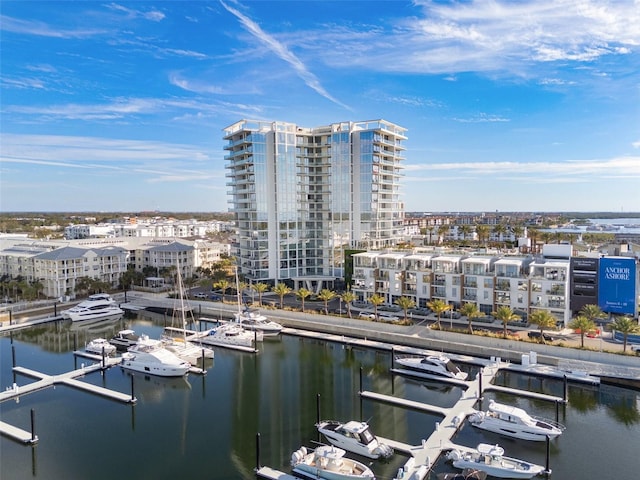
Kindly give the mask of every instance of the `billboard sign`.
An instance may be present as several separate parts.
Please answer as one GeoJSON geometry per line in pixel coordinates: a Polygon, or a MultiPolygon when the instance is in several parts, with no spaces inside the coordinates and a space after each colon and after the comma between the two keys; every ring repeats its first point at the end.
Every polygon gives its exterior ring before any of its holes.
{"type": "Polygon", "coordinates": [[[610,257],[604,257],[600,259],[599,271],[598,294],[598,305],[604,312],[616,314],[626,314],[635,315],[636,307],[637,286],[636,261],[632,258],[610,257]]]}

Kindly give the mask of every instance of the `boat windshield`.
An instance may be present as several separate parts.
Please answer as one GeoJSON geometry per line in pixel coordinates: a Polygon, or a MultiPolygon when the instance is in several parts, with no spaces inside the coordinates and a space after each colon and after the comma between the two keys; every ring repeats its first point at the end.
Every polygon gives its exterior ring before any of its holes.
{"type": "Polygon", "coordinates": [[[374,436],[373,435],[369,430],[368,428],[360,432],[361,443],[365,444],[369,444],[370,443],[374,440],[374,436]]]}
{"type": "Polygon", "coordinates": [[[446,363],[447,372],[448,371],[455,374],[456,373],[460,372],[460,369],[450,361],[446,363]]]}

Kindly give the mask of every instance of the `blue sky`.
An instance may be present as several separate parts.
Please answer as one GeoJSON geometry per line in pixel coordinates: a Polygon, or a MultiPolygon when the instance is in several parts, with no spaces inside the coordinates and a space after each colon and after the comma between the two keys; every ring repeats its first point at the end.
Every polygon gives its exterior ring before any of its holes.
{"type": "Polygon", "coordinates": [[[0,211],[224,211],[228,210],[222,130],[240,119],[290,121],[309,128],[342,121],[384,119],[408,128],[402,196],[408,211],[640,211],[640,1],[632,0],[318,1],[144,1],[1,1],[1,116],[0,211]]]}

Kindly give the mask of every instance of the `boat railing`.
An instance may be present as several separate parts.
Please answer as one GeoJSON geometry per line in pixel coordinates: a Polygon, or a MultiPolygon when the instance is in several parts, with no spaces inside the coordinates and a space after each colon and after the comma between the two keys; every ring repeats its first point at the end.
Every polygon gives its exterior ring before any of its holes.
{"type": "Polygon", "coordinates": [[[567,428],[566,427],[565,425],[561,423],[547,418],[531,415],[530,414],[530,418],[537,422],[539,426],[542,426],[545,424],[551,425],[551,426],[563,431],[567,428]],[[539,425],[542,423],[543,425],[539,425]]]}

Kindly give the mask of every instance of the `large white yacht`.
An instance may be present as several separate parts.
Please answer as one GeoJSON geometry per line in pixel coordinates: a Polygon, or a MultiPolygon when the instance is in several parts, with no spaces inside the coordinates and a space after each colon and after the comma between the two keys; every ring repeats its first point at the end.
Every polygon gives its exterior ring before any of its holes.
{"type": "Polygon", "coordinates": [[[245,308],[245,309],[234,314],[236,322],[238,323],[247,330],[256,331],[260,331],[265,336],[276,336],[282,331],[283,327],[282,325],[274,321],[268,319],[265,315],[254,309],[245,308]]]}
{"type": "Polygon", "coordinates": [[[105,293],[91,295],[85,300],[73,307],[61,312],[61,316],[65,319],[70,320],[74,322],[79,321],[106,319],[110,319],[122,316],[124,312],[110,295],[105,293]]]}
{"type": "Polygon", "coordinates": [[[161,340],[152,340],[146,335],[141,335],[136,344],[131,347],[122,356],[122,361],[121,365],[123,368],[148,374],[167,377],[178,377],[186,374],[191,369],[191,364],[182,360],[177,356],[163,347],[161,340]]]}

